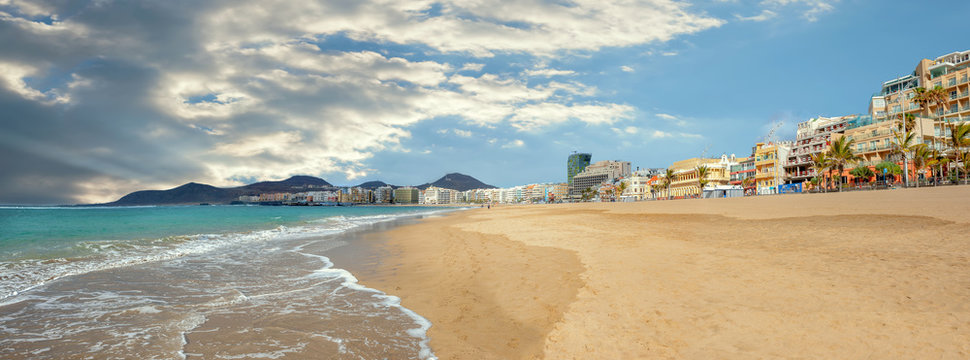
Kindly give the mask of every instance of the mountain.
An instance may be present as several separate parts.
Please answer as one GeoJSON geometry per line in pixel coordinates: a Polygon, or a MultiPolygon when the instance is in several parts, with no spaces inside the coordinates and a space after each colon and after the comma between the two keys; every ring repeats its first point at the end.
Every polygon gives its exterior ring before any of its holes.
{"type": "Polygon", "coordinates": [[[212,203],[230,203],[242,195],[257,195],[261,193],[276,192],[296,192],[320,189],[329,189],[334,186],[322,179],[309,176],[294,176],[285,180],[279,181],[266,181],[233,188],[222,188],[191,182],[175,188],[166,190],[146,190],[133,192],[112,203],[102,204],[110,206],[155,205],[166,205],[212,203]]]}
{"type": "Polygon", "coordinates": [[[329,188],[334,187],[330,183],[320,178],[309,176],[293,176],[285,180],[279,181],[265,181],[243,186],[237,188],[255,193],[266,192],[281,192],[304,191],[317,188],[329,188]]]}
{"type": "Polygon", "coordinates": [[[356,186],[362,188],[371,190],[386,186],[391,186],[395,188],[397,188],[396,186],[390,185],[382,181],[370,181],[363,183],[356,186]]]}
{"type": "Polygon", "coordinates": [[[446,175],[434,182],[423,184],[416,187],[423,190],[430,186],[438,187],[462,191],[474,189],[486,189],[497,188],[494,186],[483,183],[475,178],[470,176],[458,173],[451,173],[446,175]]]}
{"type": "Polygon", "coordinates": [[[218,203],[229,202],[233,200],[238,196],[233,189],[225,189],[216,187],[209,185],[191,182],[169,190],[146,190],[133,192],[108,205],[126,206],[137,205],[187,204],[210,203],[218,203]]]}

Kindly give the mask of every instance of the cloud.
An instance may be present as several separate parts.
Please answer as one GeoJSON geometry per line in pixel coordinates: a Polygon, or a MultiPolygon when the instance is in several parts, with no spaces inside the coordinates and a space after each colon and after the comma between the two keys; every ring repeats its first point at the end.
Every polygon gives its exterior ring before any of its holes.
{"type": "MultiPolygon", "coordinates": [[[[539,131],[567,123],[607,125],[632,118],[636,108],[599,99],[597,88],[578,81],[531,80],[576,75],[575,70],[511,65],[500,74],[486,72],[482,59],[505,53],[547,60],[602,48],[666,42],[674,37],[720,26],[724,21],[691,10],[686,3],[670,0],[631,3],[616,1],[540,2],[457,2],[363,0],[351,2],[257,0],[197,2],[94,2],[89,4],[46,1],[0,0],[0,44],[0,107],[10,121],[0,122],[3,172],[0,176],[0,202],[38,202],[110,201],[127,192],[147,187],[168,188],[191,180],[220,185],[238,185],[242,179],[273,180],[297,174],[359,178],[373,171],[368,163],[379,151],[408,151],[402,145],[418,122],[445,117],[467,126],[504,127],[517,131],[539,131]],[[368,46],[326,47],[328,39],[341,38],[368,46]],[[403,53],[380,48],[407,48],[403,53]]],[[[454,129],[455,136],[470,137],[473,131],[454,129]]],[[[525,146],[520,139],[504,145],[525,146]]]]}
{"type": "Polygon", "coordinates": [[[679,54],[677,51],[668,51],[666,52],[662,52],[661,55],[664,56],[675,56],[679,54]]]}
{"type": "Polygon", "coordinates": [[[736,14],[735,15],[736,18],[741,21],[747,21],[760,22],[768,20],[774,18],[778,14],[770,10],[765,9],[759,14],[754,16],[746,17],[736,14]]]}
{"type": "Polygon", "coordinates": [[[684,120],[677,116],[669,114],[663,113],[658,113],[654,115],[668,122],[669,122],[681,127],[687,126],[688,122],[684,120]]]}
{"type": "Polygon", "coordinates": [[[703,138],[703,136],[696,134],[680,132],[673,133],[671,132],[667,132],[659,130],[654,130],[650,135],[651,137],[659,139],[666,138],[675,138],[696,139],[703,138]]]}
{"type": "Polygon", "coordinates": [[[459,52],[487,58],[497,52],[520,52],[546,56],[566,50],[597,50],[604,47],[616,47],[667,41],[678,35],[693,33],[722,25],[725,21],[688,11],[688,4],[671,0],[658,0],[646,2],[600,1],[576,1],[568,3],[536,1],[507,2],[492,0],[474,2],[456,1],[415,1],[403,2],[384,0],[359,1],[352,6],[315,2],[242,1],[209,14],[212,24],[210,33],[217,38],[207,46],[216,46],[277,41],[306,34],[349,34],[354,40],[389,42],[401,44],[422,44],[442,52],[459,52]],[[434,6],[436,14],[429,13],[434,6]]]}
{"type": "Polygon", "coordinates": [[[625,65],[620,67],[621,71],[631,73],[635,72],[635,70],[631,67],[625,65]]]}
{"type": "Polygon", "coordinates": [[[540,76],[545,77],[562,76],[567,76],[576,74],[571,70],[563,70],[543,68],[544,69],[532,69],[524,71],[525,76],[540,76]]]}
{"type": "Polygon", "coordinates": [[[808,21],[813,22],[817,21],[821,15],[834,11],[835,8],[833,4],[838,2],[840,0],[764,0],[760,3],[765,6],[770,6],[778,8],[789,6],[797,6],[804,9],[803,16],[808,21]]]}
{"type": "Polygon", "coordinates": [[[525,145],[524,141],[519,139],[515,139],[515,140],[510,141],[502,146],[502,148],[520,148],[524,146],[525,145]]]}

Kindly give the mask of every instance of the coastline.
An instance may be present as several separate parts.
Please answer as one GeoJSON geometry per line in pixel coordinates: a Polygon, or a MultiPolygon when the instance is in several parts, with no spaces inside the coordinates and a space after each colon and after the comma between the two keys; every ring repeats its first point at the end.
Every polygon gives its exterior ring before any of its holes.
{"type": "Polygon", "coordinates": [[[965,274],[970,272],[970,243],[964,239],[970,218],[970,187],[954,187],[724,199],[708,199],[630,203],[596,203],[499,207],[464,211],[407,225],[369,237],[376,249],[385,253],[373,272],[360,274],[361,284],[401,298],[403,305],[431,321],[430,346],[441,359],[628,358],[966,358],[970,353],[970,286],[965,274]]]}

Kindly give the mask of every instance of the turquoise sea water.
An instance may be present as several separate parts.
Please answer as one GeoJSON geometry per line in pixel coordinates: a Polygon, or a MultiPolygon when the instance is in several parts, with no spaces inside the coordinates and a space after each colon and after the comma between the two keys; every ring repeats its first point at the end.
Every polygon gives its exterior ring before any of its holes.
{"type": "Polygon", "coordinates": [[[431,323],[400,305],[398,298],[359,285],[351,273],[335,267],[328,257],[330,249],[354,245],[343,234],[350,230],[374,228],[387,221],[428,216],[448,210],[419,207],[272,207],[250,206],[171,206],[163,207],[0,207],[0,359],[59,359],[86,352],[94,358],[225,358],[278,357],[351,359],[360,358],[433,358],[425,334],[431,323]]]}
{"type": "Polygon", "coordinates": [[[181,235],[237,233],[286,227],[311,225],[333,217],[350,218],[415,213],[429,210],[422,207],[380,207],[374,206],[338,207],[234,206],[160,206],[156,207],[0,207],[0,261],[22,259],[43,259],[89,255],[93,249],[90,245],[98,242],[109,243],[134,243],[181,235]]]}

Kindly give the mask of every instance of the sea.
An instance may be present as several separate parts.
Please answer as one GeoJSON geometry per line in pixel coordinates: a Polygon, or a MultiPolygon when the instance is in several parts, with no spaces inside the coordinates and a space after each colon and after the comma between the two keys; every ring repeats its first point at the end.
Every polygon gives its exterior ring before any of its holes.
{"type": "Polygon", "coordinates": [[[361,241],[360,233],[451,211],[438,208],[390,206],[322,207],[242,206],[162,206],[154,207],[0,207],[0,359],[280,359],[284,358],[359,359],[434,359],[426,334],[431,325],[426,319],[403,306],[397,297],[360,285],[353,274],[335,266],[331,254],[361,241]]]}

